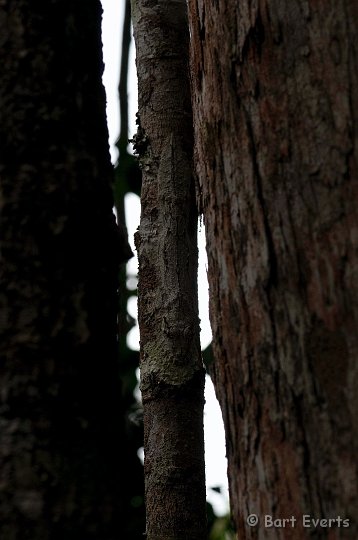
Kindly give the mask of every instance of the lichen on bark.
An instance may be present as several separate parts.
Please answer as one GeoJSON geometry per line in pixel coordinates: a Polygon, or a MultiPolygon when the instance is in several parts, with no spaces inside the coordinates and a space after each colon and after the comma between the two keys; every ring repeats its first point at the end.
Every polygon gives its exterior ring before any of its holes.
{"type": "Polygon", "coordinates": [[[141,352],[141,386],[144,409],[147,534],[149,539],[204,539],[206,534],[205,523],[205,489],[203,431],[203,395],[204,373],[200,350],[197,293],[197,217],[192,170],[192,146],[193,142],[188,63],[188,31],[185,1],[158,1],[134,0],[132,4],[134,34],[136,43],[139,92],[139,131],[135,140],[143,173],[141,222],[135,239],[139,258],[139,283],[138,287],[141,352]],[[137,144],[145,139],[145,145],[137,144]]]}

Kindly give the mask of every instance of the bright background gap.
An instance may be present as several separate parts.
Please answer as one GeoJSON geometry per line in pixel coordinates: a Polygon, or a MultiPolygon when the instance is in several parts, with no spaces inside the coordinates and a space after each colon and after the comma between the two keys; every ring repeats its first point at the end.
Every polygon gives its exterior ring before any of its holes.
{"type": "MultiPolygon", "coordinates": [[[[220,409],[210,377],[206,377],[204,420],[205,452],[207,493],[207,499],[213,506],[217,515],[227,514],[229,506],[228,499],[227,467],[224,429],[220,409]],[[212,490],[213,486],[221,488],[221,493],[212,490]]],[[[105,69],[103,77],[107,98],[107,118],[109,133],[109,140],[112,163],[116,162],[118,158],[118,152],[115,145],[119,132],[118,82],[121,50],[121,38],[124,10],[124,3],[117,0],[102,0],[103,14],[102,30],[103,50],[105,69]]],[[[211,333],[208,312],[207,260],[205,246],[205,234],[204,227],[200,224],[198,233],[199,261],[198,279],[199,287],[199,311],[201,322],[201,343],[204,350],[211,341],[211,333]]],[[[139,224],[140,212],[140,201],[138,196],[134,194],[127,194],[125,198],[125,208],[127,220],[127,226],[130,244],[135,255],[127,265],[128,286],[135,289],[138,263],[133,240],[135,232],[139,224]]],[[[130,54],[130,61],[128,87],[129,109],[129,127],[131,136],[136,132],[135,115],[137,111],[137,87],[134,44],[132,39],[130,54]]],[[[130,332],[127,338],[128,346],[134,350],[139,350],[139,337],[138,324],[130,332]]],[[[136,297],[132,296],[128,302],[128,310],[131,316],[137,320],[137,304],[136,297]]],[[[144,453],[140,450],[139,455],[144,453]]]]}

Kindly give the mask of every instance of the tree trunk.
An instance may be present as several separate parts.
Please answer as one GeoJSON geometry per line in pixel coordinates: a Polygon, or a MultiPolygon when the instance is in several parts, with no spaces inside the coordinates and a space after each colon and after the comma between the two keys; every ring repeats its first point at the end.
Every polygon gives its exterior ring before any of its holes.
{"type": "Polygon", "coordinates": [[[202,540],[206,537],[203,429],[203,396],[204,374],[200,349],[197,298],[197,219],[192,172],[192,124],[188,64],[188,30],[185,0],[160,0],[156,2],[138,0],[131,3],[137,54],[137,65],[139,85],[139,124],[133,145],[139,156],[143,174],[141,223],[136,238],[139,261],[139,319],[141,346],[141,387],[144,410],[145,470],[147,525],[147,539],[152,540],[202,540]]]}
{"type": "Polygon", "coordinates": [[[0,536],[2,540],[118,539],[125,525],[122,491],[123,469],[123,452],[121,409],[117,358],[117,287],[118,263],[128,258],[129,249],[115,224],[111,189],[112,173],[108,149],[104,90],[101,82],[102,64],[100,30],[101,9],[99,1],[67,3],[57,0],[50,3],[13,0],[0,3],[1,34],[0,136],[1,210],[1,308],[0,375],[1,381],[0,430],[0,536]]]}
{"type": "Polygon", "coordinates": [[[357,364],[358,350],[358,278],[357,89],[357,6],[353,0],[318,2],[295,0],[289,3],[280,0],[253,2],[189,0],[196,161],[206,228],[209,265],[210,305],[215,360],[213,375],[225,422],[232,513],[240,539],[357,538],[357,477],[356,462],[358,437],[357,364]],[[316,518],[349,518],[350,527],[335,522],[330,528],[302,526],[303,513],[316,518]],[[280,529],[265,528],[263,518],[266,513],[278,518],[297,517],[297,523],[280,529]],[[253,512],[262,520],[256,528],[247,526],[246,517],[253,512]]]}

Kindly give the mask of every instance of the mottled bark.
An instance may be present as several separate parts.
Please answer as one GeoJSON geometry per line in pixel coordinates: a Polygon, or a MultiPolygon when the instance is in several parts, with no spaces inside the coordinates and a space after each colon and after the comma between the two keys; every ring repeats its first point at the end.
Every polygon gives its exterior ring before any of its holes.
{"type": "Polygon", "coordinates": [[[192,174],[192,121],[189,84],[188,59],[188,31],[185,0],[137,0],[132,2],[132,13],[137,53],[137,64],[139,87],[139,125],[133,146],[139,155],[143,175],[141,223],[136,238],[139,261],[139,319],[141,346],[141,387],[144,410],[146,507],[147,513],[147,538],[151,540],[203,540],[205,536],[205,494],[203,440],[203,393],[204,375],[200,352],[197,295],[197,256],[196,233],[197,219],[192,174]]]}
{"type": "Polygon", "coordinates": [[[357,4],[352,0],[317,2],[297,0],[286,2],[279,0],[252,2],[189,0],[196,161],[207,235],[211,321],[213,329],[215,361],[213,375],[225,422],[232,512],[241,540],[251,538],[303,539],[308,537],[357,539],[357,468],[358,418],[357,383],[358,334],[357,329],[358,290],[357,77],[357,4]],[[267,529],[262,525],[249,529],[245,518],[252,513],[282,517],[297,516],[296,528],[267,529]],[[300,521],[304,512],[318,518],[350,518],[350,528],[303,528],[300,521]]]}
{"type": "Polygon", "coordinates": [[[0,125],[1,224],[1,264],[0,287],[1,310],[0,363],[0,537],[4,540],[117,539],[123,527],[123,503],[121,493],[121,459],[123,455],[121,444],[120,394],[116,362],[117,350],[117,278],[119,261],[128,258],[128,247],[115,225],[111,189],[112,173],[108,149],[104,90],[101,82],[102,64],[100,30],[101,12],[100,2],[35,2],[13,0],[0,3],[1,48],[0,125]]]}

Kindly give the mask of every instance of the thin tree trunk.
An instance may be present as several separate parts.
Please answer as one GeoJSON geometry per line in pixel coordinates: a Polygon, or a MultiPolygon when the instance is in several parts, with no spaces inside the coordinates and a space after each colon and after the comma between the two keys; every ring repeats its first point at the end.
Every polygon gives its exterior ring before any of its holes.
{"type": "Polygon", "coordinates": [[[137,65],[139,85],[139,124],[134,146],[140,158],[143,175],[141,223],[136,238],[139,260],[139,320],[141,344],[141,387],[144,410],[146,507],[147,513],[147,539],[152,540],[203,540],[206,536],[203,431],[203,397],[204,375],[200,349],[197,298],[197,218],[192,173],[192,121],[188,72],[188,34],[186,4],[184,0],[160,0],[156,2],[137,0],[132,2],[132,13],[137,53],[137,65]]]}
{"type": "Polygon", "coordinates": [[[121,59],[119,84],[118,88],[120,112],[120,131],[117,143],[117,147],[120,153],[124,153],[127,151],[128,143],[128,77],[129,55],[131,40],[131,5],[130,0],[125,0],[125,4],[124,19],[122,29],[122,36],[121,59]]]}
{"type": "MultiPolygon", "coordinates": [[[[129,290],[127,286],[127,268],[122,264],[119,270],[118,291],[119,300],[118,319],[119,334],[118,339],[119,371],[122,384],[122,399],[126,421],[126,442],[127,451],[124,459],[127,470],[126,483],[122,485],[125,490],[126,498],[130,503],[127,508],[126,516],[120,536],[132,540],[143,540],[143,534],[145,527],[144,484],[143,466],[138,457],[138,449],[143,447],[143,425],[141,421],[141,412],[134,394],[134,390],[137,385],[136,372],[139,366],[139,352],[131,350],[127,343],[127,337],[135,322],[129,315],[127,310],[128,300],[133,294],[133,290],[129,290]],[[134,417],[135,411],[139,415],[134,417]]],[[[129,142],[128,123],[128,75],[129,57],[131,42],[131,19],[130,0],[125,0],[125,5],[121,37],[120,74],[118,88],[120,120],[120,130],[116,145],[119,155],[115,168],[114,199],[118,222],[126,224],[125,195],[132,191],[132,178],[140,178],[140,170],[136,158],[127,151],[129,142]]]]}
{"type": "Polygon", "coordinates": [[[214,378],[226,428],[229,481],[233,515],[240,539],[259,538],[357,538],[357,492],[358,412],[357,403],[358,313],[358,253],[357,112],[358,108],[357,59],[357,3],[352,0],[317,2],[301,0],[221,1],[188,0],[192,43],[193,106],[196,143],[195,153],[207,234],[211,318],[214,340],[214,378]],[[318,518],[349,518],[351,526],[305,527],[301,523],[303,513],[318,518]],[[297,517],[295,527],[266,529],[262,520],[265,513],[280,518],[297,517]],[[253,512],[262,519],[258,527],[248,527],[246,517],[253,512]]]}
{"type": "Polygon", "coordinates": [[[126,466],[122,462],[123,425],[117,362],[117,282],[119,261],[128,259],[128,245],[120,235],[113,216],[112,178],[105,113],[105,95],[101,80],[103,66],[101,52],[101,7],[98,1],[68,3],[58,0],[49,3],[12,0],[0,5],[1,37],[0,133],[1,215],[1,264],[0,287],[1,308],[0,369],[1,398],[0,405],[0,539],[8,540],[118,539],[125,517],[121,479],[126,466]]]}

